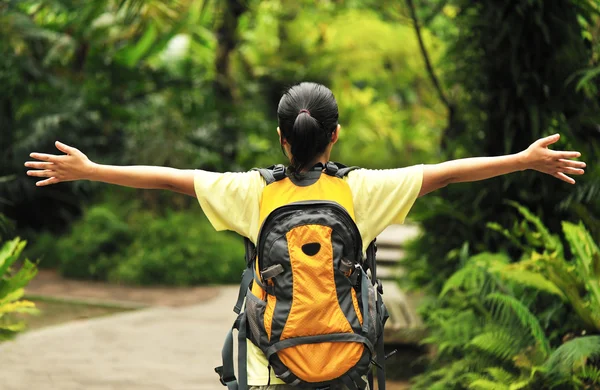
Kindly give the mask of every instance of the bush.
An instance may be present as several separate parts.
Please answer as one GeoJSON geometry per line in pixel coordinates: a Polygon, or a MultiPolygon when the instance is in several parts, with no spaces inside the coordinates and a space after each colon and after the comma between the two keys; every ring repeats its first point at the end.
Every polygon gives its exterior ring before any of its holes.
{"type": "Polygon", "coordinates": [[[208,220],[197,212],[169,212],[165,218],[157,218],[148,212],[137,216],[133,225],[137,226],[133,243],[118,255],[117,267],[110,274],[110,280],[136,284],[150,284],[189,285],[239,282],[241,273],[244,268],[244,253],[243,240],[231,233],[215,232],[208,220]]]}
{"type": "Polygon", "coordinates": [[[437,301],[429,304],[423,315],[431,333],[425,342],[438,348],[426,373],[416,378],[415,389],[570,389],[589,388],[600,383],[600,250],[582,224],[563,223],[564,240],[570,245],[564,246],[559,236],[551,234],[540,220],[523,207],[515,205],[524,219],[508,231],[497,224],[488,224],[491,229],[500,232],[521,250],[516,262],[505,254],[484,252],[470,257],[466,245],[458,257],[464,265],[445,282],[437,301]]]}
{"type": "Polygon", "coordinates": [[[59,271],[66,277],[99,280],[106,280],[110,271],[116,267],[119,253],[133,242],[133,232],[128,224],[108,207],[104,205],[92,207],[86,211],[82,219],[74,224],[70,234],[59,239],[56,246],[57,251],[51,256],[59,256],[59,271]]]}
{"type": "Polygon", "coordinates": [[[36,236],[35,246],[28,253],[40,256],[44,264],[57,265],[61,274],[71,278],[98,280],[132,284],[162,284],[183,286],[188,285],[238,282],[244,266],[244,255],[243,240],[231,232],[216,232],[200,210],[168,211],[163,215],[143,210],[138,202],[116,202],[114,198],[85,210],[82,219],[73,224],[69,234],[59,237],[47,232],[36,236]]]}
{"type": "Polygon", "coordinates": [[[26,244],[26,242],[16,238],[12,240],[5,242],[0,249],[0,342],[9,339],[25,328],[25,321],[15,321],[10,315],[16,313],[26,313],[33,314],[37,313],[34,303],[26,300],[21,300],[24,294],[24,288],[36,274],[37,270],[35,265],[26,259],[21,267],[18,271],[13,268],[26,244]]]}

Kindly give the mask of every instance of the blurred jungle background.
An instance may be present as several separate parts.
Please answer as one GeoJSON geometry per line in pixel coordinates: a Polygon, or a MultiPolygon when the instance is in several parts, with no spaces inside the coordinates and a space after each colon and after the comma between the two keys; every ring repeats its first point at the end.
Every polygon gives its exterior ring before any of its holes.
{"type": "MultiPolygon", "coordinates": [[[[243,266],[243,242],[233,234],[213,232],[195,199],[157,191],[130,190],[91,182],[73,182],[38,189],[22,167],[31,151],[54,153],[55,139],[77,147],[95,162],[118,165],[156,165],[219,171],[241,171],[285,161],[276,136],[276,107],[283,90],[299,81],[314,81],[330,86],[339,102],[342,133],[333,160],[369,168],[392,168],[473,156],[490,156],[519,152],[538,138],[558,132],[563,137],[553,148],[580,151],[589,168],[574,186],[528,170],[479,183],[452,185],[418,200],[409,218],[423,233],[409,245],[403,263],[405,277],[398,282],[403,290],[416,290],[427,297],[420,310],[428,334],[422,341],[430,353],[420,358],[412,383],[415,389],[491,389],[600,388],[600,74],[600,2],[596,0],[322,0],[92,0],[0,0],[0,239],[6,242],[0,258],[0,305],[19,300],[17,291],[35,274],[31,262],[16,262],[20,254],[65,277],[129,285],[187,285],[237,283],[243,266]]],[[[6,335],[20,330],[4,325],[6,335]]]]}

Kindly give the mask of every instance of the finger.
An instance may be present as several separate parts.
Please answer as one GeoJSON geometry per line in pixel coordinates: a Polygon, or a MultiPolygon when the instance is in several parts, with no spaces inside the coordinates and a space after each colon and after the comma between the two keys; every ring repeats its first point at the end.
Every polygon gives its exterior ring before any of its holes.
{"type": "Polygon", "coordinates": [[[560,159],[558,160],[561,164],[561,166],[566,166],[576,168],[584,168],[586,167],[586,163],[581,161],[577,161],[565,159],[560,159]]]}
{"type": "Polygon", "coordinates": [[[35,159],[44,161],[55,162],[60,160],[59,156],[50,154],[40,153],[31,153],[30,156],[31,157],[35,159]]]}
{"type": "Polygon", "coordinates": [[[36,186],[44,186],[59,183],[60,181],[59,179],[55,177],[51,177],[51,178],[44,180],[43,180],[36,182],[36,186]]]}
{"type": "Polygon", "coordinates": [[[48,170],[33,170],[27,171],[27,175],[35,177],[51,177],[55,175],[56,173],[55,171],[47,169],[48,170]]]}
{"type": "Polygon", "coordinates": [[[581,153],[576,151],[554,151],[554,156],[559,159],[570,159],[577,158],[581,156],[581,153]]]}
{"type": "Polygon", "coordinates": [[[25,166],[31,168],[44,169],[48,169],[53,166],[54,166],[54,163],[50,162],[41,162],[29,161],[24,163],[25,166]]]}
{"type": "Polygon", "coordinates": [[[560,139],[560,135],[559,134],[555,134],[538,140],[541,146],[546,147],[556,142],[560,139]]]}
{"type": "Polygon", "coordinates": [[[561,172],[557,172],[552,175],[553,176],[570,184],[575,184],[575,180],[573,179],[561,172]]]}
{"type": "Polygon", "coordinates": [[[55,144],[56,147],[61,151],[67,154],[73,154],[78,150],[75,148],[70,146],[60,142],[61,141],[56,141],[55,144]]]}
{"type": "Polygon", "coordinates": [[[567,167],[562,167],[558,169],[562,172],[566,174],[582,175],[586,172],[583,169],[567,167]]]}

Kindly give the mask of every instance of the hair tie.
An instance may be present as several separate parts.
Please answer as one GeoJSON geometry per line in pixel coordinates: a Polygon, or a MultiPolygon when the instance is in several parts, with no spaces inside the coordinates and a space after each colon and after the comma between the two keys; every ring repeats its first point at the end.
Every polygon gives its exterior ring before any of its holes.
{"type": "Polygon", "coordinates": [[[305,112],[310,116],[310,113],[308,109],[302,109],[300,110],[298,115],[305,112]]]}

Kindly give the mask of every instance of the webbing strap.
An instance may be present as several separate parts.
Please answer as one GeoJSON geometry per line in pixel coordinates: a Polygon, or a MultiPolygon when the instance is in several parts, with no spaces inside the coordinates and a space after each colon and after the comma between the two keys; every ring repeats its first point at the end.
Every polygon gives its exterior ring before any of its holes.
{"type": "Polygon", "coordinates": [[[313,344],[325,342],[357,342],[365,344],[365,345],[373,355],[374,353],[374,347],[370,341],[366,337],[353,333],[338,333],[334,334],[296,337],[295,338],[287,339],[277,342],[268,348],[266,354],[267,360],[269,360],[272,355],[283,349],[299,345],[308,344],[313,344]]]}
{"type": "Polygon", "coordinates": [[[348,390],[356,390],[357,388],[357,386],[356,385],[348,375],[345,375],[341,377],[341,379],[345,386],[348,390]]]}
{"type": "Polygon", "coordinates": [[[286,176],[286,170],[284,164],[279,164],[266,168],[253,168],[252,170],[258,171],[264,179],[267,185],[271,184],[276,181],[284,179],[286,176]]]}
{"type": "Polygon", "coordinates": [[[349,374],[356,386],[359,390],[365,390],[367,384],[356,371],[350,371],[349,374]]]}
{"type": "Polygon", "coordinates": [[[368,334],[369,328],[369,321],[370,317],[369,312],[369,283],[365,269],[360,268],[361,276],[361,295],[363,314],[362,313],[363,320],[362,331],[364,334],[368,334]]]}
{"type": "Polygon", "coordinates": [[[247,326],[247,317],[245,312],[239,317],[238,338],[238,370],[239,390],[248,390],[247,377],[247,336],[246,332],[247,326]]]}
{"type": "Polygon", "coordinates": [[[366,250],[367,266],[371,272],[372,283],[374,286],[377,282],[377,275],[376,252],[377,249],[376,244],[376,240],[374,239],[369,245],[366,250]]]}
{"type": "MultiPolygon", "coordinates": [[[[383,328],[381,335],[379,335],[375,345],[376,351],[376,360],[380,367],[377,368],[377,374],[378,390],[385,390],[386,386],[385,385],[385,355],[383,335],[383,328]]],[[[380,294],[377,294],[377,305],[378,311],[383,309],[382,298],[380,294]]]]}
{"type": "Polygon", "coordinates": [[[338,169],[335,175],[336,177],[341,178],[345,177],[350,171],[360,168],[357,166],[350,166],[352,167],[348,167],[338,168],[338,169]]]}
{"type": "Polygon", "coordinates": [[[215,370],[220,376],[221,383],[225,386],[227,386],[228,390],[238,390],[238,383],[235,376],[234,372],[233,359],[233,326],[229,331],[226,337],[224,345],[222,351],[222,358],[223,366],[216,368],[215,370]]]}
{"type": "Polygon", "coordinates": [[[367,375],[367,377],[369,388],[370,390],[374,390],[374,382],[373,369],[370,369],[367,375]]]}
{"type": "Polygon", "coordinates": [[[246,362],[247,360],[247,345],[246,340],[247,334],[246,330],[247,324],[247,320],[246,313],[242,313],[235,321],[232,327],[227,334],[222,351],[222,359],[223,365],[214,369],[219,374],[221,383],[230,390],[248,390],[246,362]],[[239,382],[237,378],[236,379],[233,361],[233,348],[234,344],[233,339],[233,333],[234,329],[238,329],[238,366],[239,382]]]}
{"type": "MultiPolygon", "coordinates": [[[[237,300],[233,310],[236,314],[240,314],[244,301],[247,292],[253,280],[253,268],[246,268],[242,274],[242,280],[241,282],[237,300]]],[[[252,265],[249,266],[252,267],[252,265]]]]}

